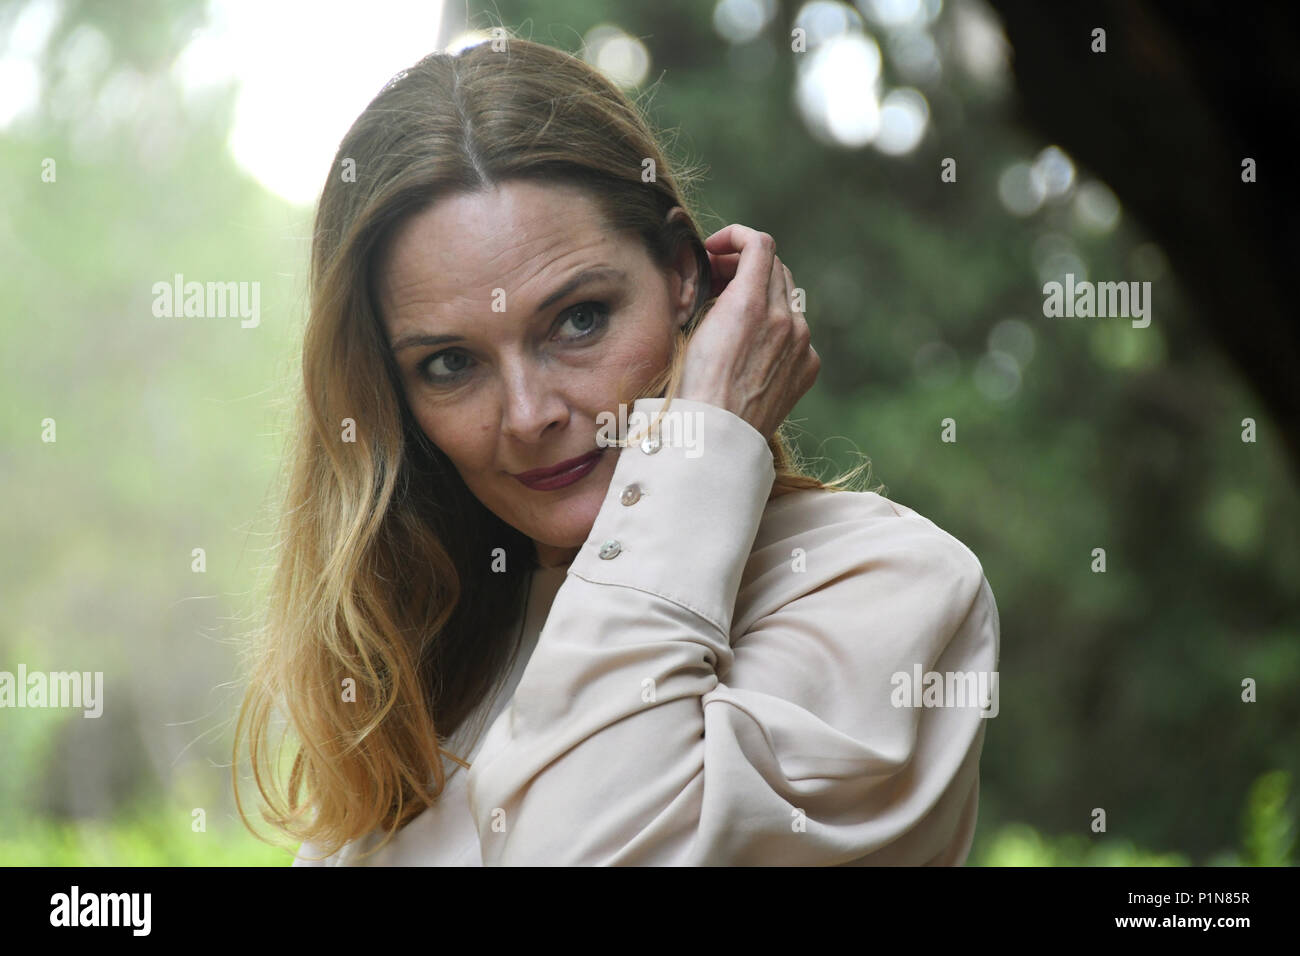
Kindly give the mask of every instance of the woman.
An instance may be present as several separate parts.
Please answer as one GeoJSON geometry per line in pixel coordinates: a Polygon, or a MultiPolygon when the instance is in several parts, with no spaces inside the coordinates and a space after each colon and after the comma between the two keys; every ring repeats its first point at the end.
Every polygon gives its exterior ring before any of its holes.
{"type": "Polygon", "coordinates": [[[779,429],[820,365],[771,237],[735,224],[703,240],[673,169],[633,104],[577,57],[517,38],[420,61],[378,94],[344,138],[320,201],[313,244],[311,312],[303,349],[304,398],[287,493],[271,609],[240,718],[268,821],[303,842],[296,864],[959,864],[967,857],[975,824],[984,722],[975,701],[909,700],[914,675],[992,674],[998,651],[998,611],[978,560],[958,541],[903,505],[801,474],[779,429]],[[269,718],[279,706],[299,739],[284,795],[266,765],[269,718]]]}

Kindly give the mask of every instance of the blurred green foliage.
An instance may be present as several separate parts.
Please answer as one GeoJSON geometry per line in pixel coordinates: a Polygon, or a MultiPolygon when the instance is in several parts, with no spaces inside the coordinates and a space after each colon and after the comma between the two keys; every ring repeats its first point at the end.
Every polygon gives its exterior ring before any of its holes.
{"type": "Polygon", "coordinates": [[[111,821],[91,820],[75,823],[36,819],[18,835],[0,837],[0,866],[142,866],[146,867],[289,866],[294,858],[288,851],[256,841],[237,821],[227,821],[220,827],[197,833],[191,830],[189,818],[169,819],[176,811],[174,807],[115,814],[111,821]]]}
{"type": "MultiPolygon", "coordinates": [[[[189,820],[167,820],[174,808],[144,808],[119,815],[111,822],[62,823],[38,821],[13,838],[0,838],[0,866],[286,866],[292,864],[292,853],[255,840],[231,820],[200,834],[189,830],[189,820]]],[[[1228,866],[1246,865],[1289,866],[1294,864],[1295,823],[1285,810],[1290,783],[1285,773],[1271,773],[1256,781],[1243,817],[1243,845],[1240,851],[1226,851],[1204,861],[1192,861],[1178,852],[1163,853],[1135,846],[1130,840],[1100,835],[1094,838],[1072,834],[1050,838],[1024,823],[1007,824],[973,846],[967,866],[1186,866],[1194,862],[1205,865],[1228,866]]]]}

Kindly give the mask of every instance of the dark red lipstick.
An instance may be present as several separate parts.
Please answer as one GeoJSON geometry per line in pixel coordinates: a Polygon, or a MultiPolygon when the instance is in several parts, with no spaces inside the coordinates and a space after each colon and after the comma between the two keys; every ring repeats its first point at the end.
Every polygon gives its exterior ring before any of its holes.
{"type": "Polygon", "coordinates": [[[602,448],[582,456],[545,468],[537,469],[514,475],[515,478],[528,487],[535,490],[552,490],[568,486],[582,479],[593,469],[606,449],[602,448]]]}

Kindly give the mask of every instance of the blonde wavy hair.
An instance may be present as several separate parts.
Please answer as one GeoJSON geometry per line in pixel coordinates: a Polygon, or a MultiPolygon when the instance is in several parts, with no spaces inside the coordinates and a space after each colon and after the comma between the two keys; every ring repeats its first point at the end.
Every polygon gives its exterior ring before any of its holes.
{"type": "MultiPolygon", "coordinates": [[[[437,798],[445,785],[444,755],[466,769],[470,764],[442,746],[492,690],[518,650],[515,629],[536,555],[532,541],[491,513],[468,491],[449,459],[430,443],[413,418],[380,322],[374,279],[386,243],[400,223],[447,195],[519,179],[576,185],[593,195],[611,231],[640,237],[657,264],[667,267],[683,241],[694,249],[700,275],[693,318],[675,336],[672,361],[637,397],[675,395],[690,334],[711,305],[709,260],[685,188],[699,172],[671,164],[638,106],[578,56],[513,36],[500,53],[489,43],[427,57],[389,82],[355,121],[341,143],[317,208],[311,254],[309,310],[302,351],[302,390],[286,456],[275,565],[265,619],[251,636],[245,657],[250,680],[236,722],[232,775],[239,816],[258,838],[239,798],[239,765],[245,739],[265,821],[293,840],[308,840],[328,854],[377,829],[387,831],[381,846],[437,798]],[[285,784],[269,726],[278,707],[296,739],[285,784]],[[507,572],[491,574],[486,556],[504,547],[507,572]],[[355,442],[341,438],[346,419],[355,423],[355,442]],[[654,160],[655,176],[643,182],[643,161],[654,160]],[[675,205],[688,215],[665,221],[675,205]],[[345,167],[356,169],[354,181],[338,174],[345,167]]],[[[829,483],[807,474],[786,434],[787,422],[770,439],[776,473],[772,497],[802,489],[848,490],[869,460],[829,483]]]]}

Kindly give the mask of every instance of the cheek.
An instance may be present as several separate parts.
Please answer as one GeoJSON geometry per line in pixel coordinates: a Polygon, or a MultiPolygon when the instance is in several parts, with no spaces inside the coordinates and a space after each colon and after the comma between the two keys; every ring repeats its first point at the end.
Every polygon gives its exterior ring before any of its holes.
{"type": "Polygon", "coordinates": [[[454,410],[440,409],[435,413],[428,410],[416,411],[416,419],[427,438],[443,452],[463,475],[489,467],[492,459],[496,431],[484,426],[484,417],[467,408],[458,408],[454,410]]]}

